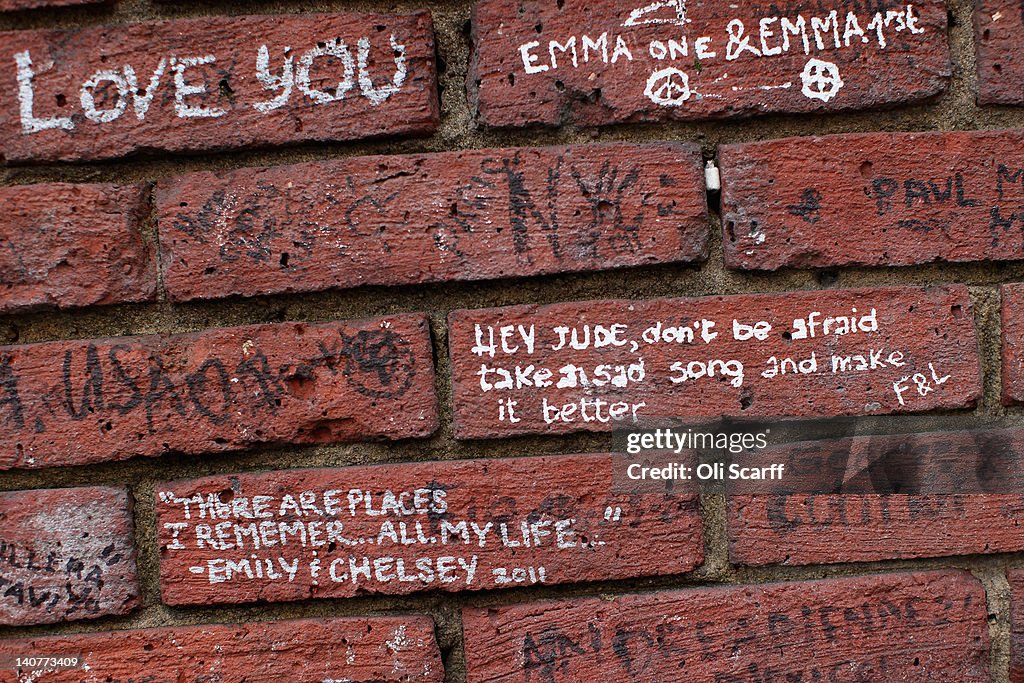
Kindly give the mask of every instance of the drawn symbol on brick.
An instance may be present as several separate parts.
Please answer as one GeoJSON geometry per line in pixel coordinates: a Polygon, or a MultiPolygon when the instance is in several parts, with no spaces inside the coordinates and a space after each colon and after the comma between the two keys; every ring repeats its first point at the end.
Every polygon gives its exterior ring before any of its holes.
{"type": "Polygon", "coordinates": [[[351,337],[344,337],[344,354],[346,358],[345,377],[357,392],[372,398],[395,398],[404,394],[412,384],[415,373],[413,349],[394,332],[389,330],[377,331],[362,331],[351,337]]]}
{"type": "Polygon", "coordinates": [[[686,0],[660,0],[646,6],[632,10],[629,16],[622,26],[635,26],[651,24],[670,24],[683,26],[690,21],[686,18],[686,0]]]}
{"type": "Polygon", "coordinates": [[[811,99],[816,99],[827,102],[835,97],[844,84],[841,78],[837,64],[813,58],[807,62],[801,75],[803,85],[802,90],[803,95],[811,99]]]}
{"type": "Polygon", "coordinates": [[[653,103],[669,107],[680,106],[691,97],[688,75],[673,66],[653,72],[647,81],[645,94],[653,103]]]}
{"type": "Polygon", "coordinates": [[[787,209],[789,214],[800,218],[810,224],[816,224],[820,219],[820,213],[822,198],[821,192],[814,188],[806,188],[801,195],[801,200],[799,204],[788,205],[787,209]]]}

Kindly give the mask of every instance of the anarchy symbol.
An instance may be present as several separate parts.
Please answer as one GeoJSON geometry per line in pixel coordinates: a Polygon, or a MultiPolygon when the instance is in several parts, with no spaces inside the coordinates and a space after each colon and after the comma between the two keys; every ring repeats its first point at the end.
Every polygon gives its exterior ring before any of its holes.
{"type": "Polygon", "coordinates": [[[833,63],[813,58],[807,62],[801,76],[803,85],[802,94],[811,99],[816,99],[826,102],[830,101],[844,85],[839,72],[838,66],[833,63]]]}
{"type": "Polygon", "coordinates": [[[653,102],[659,105],[673,107],[681,105],[691,97],[688,75],[682,71],[673,67],[669,67],[652,73],[647,81],[644,93],[653,102]]]}

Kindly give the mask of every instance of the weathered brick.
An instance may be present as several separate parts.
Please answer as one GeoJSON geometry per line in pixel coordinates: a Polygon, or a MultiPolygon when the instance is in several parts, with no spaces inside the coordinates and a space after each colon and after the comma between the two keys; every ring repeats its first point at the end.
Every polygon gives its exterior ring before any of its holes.
{"type": "Polygon", "coordinates": [[[72,307],[152,300],[156,293],[156,271],[152,250],[141,238],[140,224],[148,210],[147,191],[143,186],[121,186],[106,184],[40,184],[0,188],[0,271],[4,290],[0,300],[0,311],[5,313],[45,306],[72,307]]]}
{"type": "Polygon", "coordinates": [[[449,316],[448,333],[452,367],[455,434],[458,438],[484,438],[517,434],[608,430],[637,418],[734,415],[787,416],[878,414],[971,406],[982,392],[972,307],[965,286],[946,287],[792,292],[778,294],[639,301],[607,301],[455,311],[449,316]]]}
{"type": "Polygon", "coordinates": [[[54,7],[78,5],[93,4],[99,4],[108,0],[0,0],[0,12],[7,12],[46,7],[54,7]]]}
{"type": "Polygon", "coordinates": [[[974,20],[978,83],[978,102],[983,105],[996,104],[1024,104],[1024,89],[1020,85],[1024,75],[1024,61],[1020,54],[1024,46],[1021,33],[1024,28],[1024,17],[1018,4],[1004,0],[977,0],[974,4],[974,20]]]}
{"type": "Polygon", "coordinates": [[[103,487],[0,492],[0,625],[19,625],[48,623],[126,614],[140,604],[130,497],[126,489],[103,487]]]}
{"type": "Polygon", "coordinates": [[[319,290],[371,284],[386,285],[523,276],[704,259],[708,232],[707,213],[700,149],[694,144],[662,143],[644,145],[618,144],[547,148],[482,150],[407,156],[369,157],[222,173],[195,173],[160,185],[157,195],[165,284],[169,296],[176,300],[319,290]]]}
{"type": "Polygon", "coordinates": [[[1009,284],[1001,286],[1002,376],[1002,395],[1003,403],[1010,405],[1024,402],[1024,284],[1009,284]]]}
{"type": "Polygon", "coordinates": [[[163,603],[180,604],[293,600],[373,594],[403,594],[426,589],[463,591],[683,573],[700,565],[704,552],[697,492],[643,492],[613,485],[613,455],[579,455],[407,464],[325,470],[300,470],[212,477],[156,485],[163,603]]]}
{"type": "Polygon", "coordinates": [[[1010,683],[1024,683],[1024,570],[1016,569],[1008,572],[1007,576],[1011,590],[1011,602],[1010,606],[1011,620],[1010,683]]]}
{"type": "Polygon", "coordinates": [[[1016,211],[1024,195],[1024,152],[1024,132],[1019,130],[941,133],[878,133],[799,138],[721,146],[718,153],[722,170],[723,241],[727,267],[772,270],[783,267],[824,267],[854,265],[909,265],[938,261],[962,262],[1024,259],[1024,248],[1015,236],[1024,217],[1016,211]]]}
{"type": "MultiPolygon", "coordinates": [[[[6,640],[0,640],[0,656],[12,657],[32,654],[79,655],[88,667],[88,680],[130,681],[147,680],[218,680],[229,681],[276,680],[315,683],[330,681],[357,683],[439,683],[444,680],[444,672],[430,616],[409,615],[297,620],[239,624],[134,630],[6,640]]],[[[57,673],[45,673],[31,680],[46,683],[80,681],[85,671],[81,668],[57,673]]]]}
{"type": "Polygon", "coordinates": [[[883,575],[789,583],[729,587],[467,609],[463,613],[468,683],[482,682],[615,680],[632,682],[694,680],[736,683],[743,681],[940,681],[954,683],[989,681],[989,642],[985,593],[980,582],[966,572],[948,571],[883,575]]]}
{"type": "Polygon", "coordinates": [[[67,341],[0,348],[0,469],[77,465],[173,452],[192,454],[235,450],[258,444],[332,442],[374,438],[397,439],[428,436],[437,428],[438,419],[430,335],[426,317],[418,313],[355,322],[293,323],[228,328],[164,337],[130,337],[91,341],[67,341]]]}
{"type": "Polygon", "coordinates": [[[139,152],[184,152],[433,132],[439,119],[432,25],[428,11],[411,14],[337,14],[203,18],[57,31],[20,31],[0,34],[0,147],[8,162],[104,159],[139,152]]]}
{"type": "Polygon", "coordinates": [[[788,564],[799,565],[856,562],[1024,551],[1020,526],[1024,518],[1024,496],[1005,493],[1015,487],[1003,483],[1002,476],[1020,482],[1020,472],[1007,472],[1003,466],[1024,450],[1024,430],[982,430],[806,442],[759,452],[754,462],[784,463],[787,477],[819,480],[822,491],[837,490],[851,484],[858,493],[729,496],[728,503],[729,552],[732,563],[744,565],[788,564]],[[921,487],[913,494],[889,493],[913,485],[921,487]],[[985,459],[999,456],[1001,465],[985,468],[985,459]]]}
{"type": "Polygon", "coordinates": [[[850,0],[812,7],[804,3],[755,0],[733,5],[712,0],[660,0],[656,2],[621,3],[614,0],[542,0],[525,4],[516,0],[483,0],[476,5],[472,18],[473,51],[467,85],[481,123],[499,127],[570,123],[590,126],[626,122],[725,118],[775,112],[825,112],[870,108],[927,99],[944,91],[950,75],[946,6],[938,0],[913,3],[886,2],[868,6],[850,0]]]}

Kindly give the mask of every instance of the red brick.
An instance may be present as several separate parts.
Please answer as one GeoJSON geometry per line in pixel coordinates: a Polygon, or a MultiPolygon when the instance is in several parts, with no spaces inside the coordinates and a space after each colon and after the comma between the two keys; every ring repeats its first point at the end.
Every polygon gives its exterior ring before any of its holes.
{"type": "Polygon", "coordinates": [[[500,683],[516,681],[629,681],[633,682],[693,680],[735,683],[742,681],[925,681],[957,683],[989,681],[986,595],[979,581],[966,572],[948,571],[883,575],[778,584],[741,586],[525,604],[463,610],[468,683],[500,683]]]}
{"type": "Polygon", "coordinates": [[[428,436],[436,429],[438,418],[429,327],[423,314],[408,314],[355,322],[293,323],[218,329],[193,334],[58,342],[0,348],[0,469],[78,465],[174,452],[192,454],[235,450],[259,444],[318,443],[376,438],[397,439],[428,436]]]}
{"type": "Polygon", "coordinates": [[[121,488],[88,487],[61,489],[0,492],[0,625],[19,625],[48,623],[126,614],[140,604],[138,579],[136,572],[131,501],[127,490],[121,488]]]}
{"type": "Polygon", "coordinates": [[[108,0],[0,0],[0,12],[7,12],[38,8],[47,7],[55,7],[92,4],[99,4],[108,0]]]}
{"type": "MultiPolygon", "coordinates": [[[[440,683],[445,677],[431,617],[411,615],[298,620],[241,624],[133,630],[0,641],[0,655],[9,657],[29,654],[80,655],[88,668],[89,680],[133,681],[146,680],[290,681],[301,682],[345,681],[353,683],[440,683]]],[[[82,681],[83,669],[44,674],[32,680],[44,683],[82,681]]]]}
{"type": "Polygon", "coordinates": [[[1008,284],[1001,287],[1002,306],[1001,310],[1002,324],[1002,393],[1003,403],[1009,405],[1024,402],[1024,284],[1008,284]]]}
{"type": "Polygon", "coordinates": [[[700,149],[694,144],[660,143],[647,145],[618,144],[549,148],[485,150],[409,156],[369,157],[222,173],[195,173],[161,185],[157,194],[166,289],[173,300],[310,291],[370,284],[388,285],[533,275],[704,259],[708,233],[707,212],[700,149]]]}
{"type": "Polygon", "coordinates": [[[431,133],[439,121],[432,26],[429,12],[409,14],[338,14],[201,18],[59,31],[20,31],[0,34],[0,142],[8,162],[91,160],[118,157],[138,152],[174,152],[228,149],[312,141],[345,140],[384,135],[431,133]],[[259,68],[261,52],[269,57],[263,72],[259,68]]]}
{"type": "Polygon", "coordinates": [[[142,186],[46,184],[0,188],[0,272],[4,273],[4,293],[0,301],[0,311],[5,313],[46,306],[65,308],[103,304],[152,300],[156,293],[156,271],[151,247],[143,242],[139,227],[148,211],[147,190],[142,186]]]}
{"type": "MultiPolygon", "coordinates": [[[[965,286],[825,291],[641,301],[603,301],[456,311],[449,316],[448,332],[453,378],[454,431],[457,438],[484,438],[516,434],[606,431],[636,418],[734,415],[787,416],[878,414],[971,406],[981,393],[978,347],[971,304],[965,286]],[[558,327],[575,330],[581,343],[591,331],[588,349],[553,348],[562,344],[558,327]],[[757,331],[765,339],[736,340],[733,321],[748,326],[764,323],[757,331]],[[833,320],[827,335],[823,333],[825,319],[853,315],[859,331],[843,335],[841,322],[833,320]],[[788,362],[785,374],[763,377],[791,357],[806,372],[795,373],[788,362]],[[799,338],[810,325],[798,325],[815,312],[814,338],[799,338]],[[850,359],[847,371],[832,372],[833,357],[850,359]],[[517,379],[517,366],[527,381],[556,384],[539,388],[517,379]],[[491,329],[497,345],[493,359],[488,351],[491,329]],[[597,327],[603,326],[602,348],[595,348],[597,327]],[[505,343],[513,353],[503,350],[501,329],[508,331],[505,343]],[[509,401],[513,401],[515,423],[509,420],[509,401]],[[701,375],[708,365],[715,371],[712,378],[701,375]],[[580,368],[590,386],[580,383],[580,368]],[[508,382],[495,369],[511,374],[508,382]],[[485,344],[478,348],[477,330],[485,344]],[[875,368],[867,358],[875,353],[875,368]],[[532,337],[532,349],[523,337],[532,337]]],[[[739,330],[741,337],[754,333],[748,328],[739,330]]]]}
{"type": "MultiPolygon", "coordinates": [[[[788,564],[799,565],[906,559],[1024,551],[1020,526],[1024,518],[1024,496],[1004,494],[1001,482],[986,481],[978,465],[997,448],[1004,457],[1024,451],[1024,430],[1001,430],[922,434],[905,437],[878,437],[808,442],[759,452],[751,466],[760,461],[785,463],[787,476],[800,477],[806,474],[838,488],[860,473],[862,479],[868,477],[866,466],[894,452],[921,464],[914,472],[893,472],[906,478],[906,484],[920,483],[920,495],[889,494],[879,495],[862,492],[833,495],[798,494],[790,495],[735,495],[728,498],[729,555],[733,563],[744,565],[788,564]]],[[[894,468],[900,465],[888,458],[894,468]]]]}
{"type": "Polygon", "coordinates": [[[1020,55],[1024,45],[1021,33],[1024,28],[1024,21],[1019,4],[1002,0],[976,0],[974,16],[975,38],[977,54],[978,102],[983,105],[996,104],[1024,104],[1024,89],[1020,84],[1024,76],[1024,60],[1020,55]]]}
{"type": "Polygon", "coordinates": [[[1024,683],[1024,570],[1017,569],[1006,572],[1011,590],[1011,644],[1010,683],[1024,683]]]}
{"type": "Polygon", "coordinates": [[[823,267],[853,265],[909,265],[938,261],[958,262],[1023,259],[1024,252],[1013,225],[1023,218],[1016,211],[1024,194],[1022,182],[1024,133],[1017,130],[946,133],[881,133],[799,138],[722,146],[718,152],[723,176],[722,203],[726,266],[733,268],[774,270],[783,267],[823,267]]]}
{"type": "Polygon", "coordinates": [[[469,94],[482,124],[500,127],[571,124],[588,126],[628,122],[729,118],[767,113],[827,112],[870,108],[924,100],[945,91],[951,72],[947,39],[947,12],[944,2],[932,0],[912,4],[889,2],[876,7],[846,0],[817,11],[805,4],[752,0],[737,5],[708,0],[665,0],[624,3],[613,0],[481,0],[473,10],[473,52],[468,80],[469,94]],[[834,7],[837,33],[815,22],[828,21],[834,7]],[[795,27],[783,37],[783,19],[795,27]],[[849,47],[843,37],[849,24],[849,47]],[[865,35],[854,35],[855,23],[865,35]],[[601,47],[592,46],[606,37],[601,47]]]}
{"type": "Polygon", "coordinates": [[[420,590],[462,591],[675,574],[692,570],[703,561],[703,538],[696,491],[674,495],[613,487],[613,455],[580,455],[391,465],[327,470],[292,470],[253,475],[218,476],[156,485],[163,603],[194,604],[336,598],[370,594],[405,594],[420,590]],[[367,577],[351,569],[364,566],[367,577]]]}

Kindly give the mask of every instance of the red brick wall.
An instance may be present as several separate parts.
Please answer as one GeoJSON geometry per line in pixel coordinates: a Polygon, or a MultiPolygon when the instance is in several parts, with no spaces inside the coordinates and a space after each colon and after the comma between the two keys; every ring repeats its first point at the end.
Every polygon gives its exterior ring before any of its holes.
{"type": "MultiPolygon", "coordinates": [[[[694,485],[665,490],[623,488],[608,432],[639,417],[962,415],[1020,420],[1024,398],[1024,93],[1020,4],[991,0],[906,3],[520,0],[311,2],[0,0],[0,681],[20,680],[9,658],[27,655],[81,655],[89,670],[48,671],[31,680],[585,681],[1024,681],[1024,494],[729,495],[694,485]]],[[[980,448],[972,439],[925,442],[922,466],[949,473],[980,448]]],[[[789,463],[812,468],[829,455],[826,448],[785,453],[789,463]]]]}

